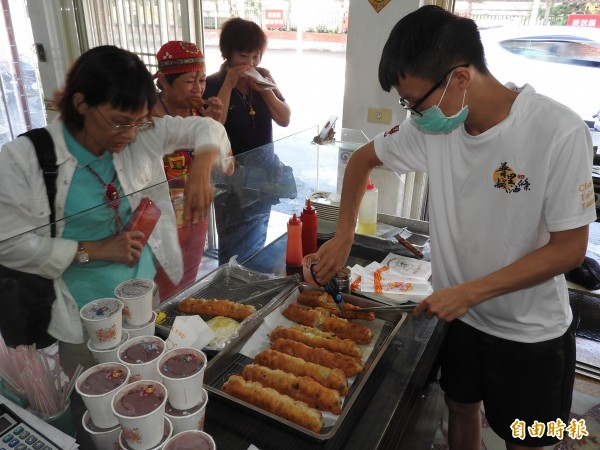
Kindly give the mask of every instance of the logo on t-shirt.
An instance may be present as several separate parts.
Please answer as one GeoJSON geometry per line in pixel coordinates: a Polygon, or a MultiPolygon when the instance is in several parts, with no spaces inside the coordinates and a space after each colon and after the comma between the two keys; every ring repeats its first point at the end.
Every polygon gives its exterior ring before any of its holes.
{"type": "Polygon", "coordinates": [[[384,137],[388,137],[389,135],[393,134],[399,130],[400,126],[401,125],[395,125],[394,127],[384,133],[384,137]]]}
{"type": "Polygon", "coordinates": [[[494,188],[502,189],[509,193],[516,193],[522,191],[528,191],[531,187],[528,178],[523,174],[517,174],[515,170],[510,167],[507,162],[503,162],[493,173],[494,188]]]}

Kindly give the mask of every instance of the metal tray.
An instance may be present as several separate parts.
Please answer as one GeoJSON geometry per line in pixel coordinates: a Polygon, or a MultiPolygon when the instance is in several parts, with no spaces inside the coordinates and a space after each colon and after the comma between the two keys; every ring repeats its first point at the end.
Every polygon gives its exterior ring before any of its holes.
{"type": "MultiPolygon", "coordinates": [[[[342,413],[338,416],[323,413],[330,423],[325,425],[320,433],[316,433],[228,394],[222,391],[222,387],[231,374],[241,374],[245,365],[252,363],[253,359],[239,352],[250,339],[260,340],[264,331],[258,329],[253,333],[248,333],[244,339],[238,339],[210,361],[207,366],[204,378],[204,387],[219,400],[250,412],[286,428],[293,433],[314,441],[324,441],[333,437],[348,414],[354,402],[390,343],[407,317],[407,312],[379,312],[374,322],[362,321],[358,322],[373,328],[381,329],[374,342],[368,346],[372,351],[362,358],[366,368],[363,372],[349,379],[350,386],[348,394],[344,399],[342,413]]],[[[382,306],[382,303],[369,299],[343,294],[344,301],[363,307],[382,306]]],[[[309,285],[301,284],[273,309],[284,308],[289,302],[295,302],[300,292],[306,289],[317,289],[309,285]]],[[[262,322],[272,317],[263,316],[262,322]]],[[[264,348],[268,348],[268,344],[264,344],[264,348]]],[[[272,311],[273,316],[278,311],[272,311]]],[[[361,346],[364,352],[365,346],[361,346]]],[[[264,336],[265,341],[269,338],[264,336]]]]}
{"type": "MultiPolygon", "coordinates": [[[[214,298],[231,300],[249,305],[253,305],[256,309],[256,313],[242,321],[237,333],[232,336],[231,340],[243,334],[257,324],[262,316],[269,313],[273,308],[295,288],[296,283],[291,279],[285,280],[275,283],[269,275],[251,270],[238,265],[232,265],[228,263],[219,267],[194,284],[170,299],[164,302],[158,307],[157,312],[164,312],[166,317],[160,324],[156,323],[156,334],[167,339],[176,316],[193,315],[195,314],[181,312],[178,307],[180,303],[189,297],[210,299],[214,298]],[[260,283],[263,279],[265,283],[260,283]]],[[[219,350],[230,341],[227,341],[215,348],[207,347],[208,350],[219,350]]],[[[205,321],[211,318],[200,315],[205,321]]]]}

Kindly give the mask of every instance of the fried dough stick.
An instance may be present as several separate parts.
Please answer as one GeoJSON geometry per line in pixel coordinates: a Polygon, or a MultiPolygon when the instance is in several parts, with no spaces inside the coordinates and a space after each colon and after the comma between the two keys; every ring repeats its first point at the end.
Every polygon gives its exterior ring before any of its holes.
{"type": "Polygon", "coordinates": [[[181,311],[188,313],[194,313],[209,316],[223,316],[235,319],[236,320],[243,320],[255,312],[256,308],[251,305],[240,304],[230,300],[224,299],[206,299],[190,297],[180,303],[178,307],[181,311]]]}
{"type": "Polygon", "coordinates": [[[304,359],[306,361],[332,368],[340,368],[348,378],[359,373],[365,368],[362,362],[357,358],[352,357],[320,348],[313,348],[299,342],[289,339],[280,338],[271,343],[272,349],[297,357],[304,359]]]}
{"type": "Polygon", "coordinates": [[[271,333],[270,340],[272,342],[279,338],[286,338],[301,342],[311,347],[321,348],[354,357],[361,358],[361,350],[355,342],[349,339],[341,339],[332,333],[324,332],[315,328],[302,325],[298,325],[290,328],[286,328],[279,326],[274,329],[271,333]]]}
{"type": "Polygon", "coordinates": [[[246,380],[241,376],[233,374],[223,386],[223,391],[233,396],[290,421],[298,425],[317,433],[321,431],[324,422],[321,412],[310,407],[306,403],[293,399],[286,395],[281,394],[274,389],[262,386],[260,383],[246,380]]]}
{"type": "Polygon", "coordinates": [[[290,303],[283,312],[283,316],[295,322],[312,327],[320,327],[324,321],[331,313],[327,310],[318,311],[307,306],[296,304],[298,303],[290,303]]]}
{"type": "Polygon", "coordinates": [[[371,329],[363,325],[354,322],[350,322],[344,319],[335,317],[327,317],[324,321],[321,327],[322,331],[331,332],[343,339],[350,339],[359,344],[366,344],[370,343],[373,337],[373,333],[371,329]]]}
{"type": "Polygon", "coordinates": [[[302,359],[275,350],[267,349],[255,355],[254,363],[274,369],[280,369],[286,372],[299,376],[305,376],[310,377],[324,386],[336,390],[343,396],[347,395],[348,391],[348,385],[347,378],[341,369],[331,368],[305,361],[302,359]]]}
{"type": "Polygon", "coordinates": [[[327,388],[309,377],[296,376],[279,369],[273,369],[255,364],[251,364],[244,367],[242,374],[243,378],[249,381],[256,381],[267,387],[273,388],[282,394],[287,395],[296,400],[302,401],[306,403],[311,407],[321,410],[331,412],[338,415],[342,413],[342,401],[339,393],[335,390],[327,388]]]}
{"type": "Polygon", "coordinates": [[[330,294],[316,290],[305,290],[296,298],[299,304],[316,308],[323,308],[331,311],[331,314],[337,316],[348,319],[359,319],[371,321],[375,319],[375,312],[362,312],[359,307],[345,302],[342,310],[341,311],[330,294]]]}

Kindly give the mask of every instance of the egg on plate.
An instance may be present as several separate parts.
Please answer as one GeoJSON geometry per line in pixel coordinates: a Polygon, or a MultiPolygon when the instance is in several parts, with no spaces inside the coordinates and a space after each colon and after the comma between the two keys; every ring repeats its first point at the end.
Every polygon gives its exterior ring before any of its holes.
{"type": "Polygon", "coordinates": [[[216,316],[206,322],[207,324],[215,334],[216,336],[207,346],[215,346],[224,341],[234,334],[238,329],[240,327],[240,323],[235,320],[234,319],[222,316],[216,316]]]}

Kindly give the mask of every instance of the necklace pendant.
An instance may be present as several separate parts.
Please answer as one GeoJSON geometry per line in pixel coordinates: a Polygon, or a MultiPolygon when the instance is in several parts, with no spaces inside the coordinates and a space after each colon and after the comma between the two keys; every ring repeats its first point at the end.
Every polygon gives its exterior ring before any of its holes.
{"type": "Polygon", "coordinates": [[[115,208],[119,206],[120,202],[120,196],[118,191],[114,184],[112,182],[107,185],[106,184],[105,192],[105,196],[107,200],[109,207],[115,208]]]}
{"type": "Polygon", "coordinates": [[[252,128],[255,128],[255,117],[256,113],[252,106],[252,104],[249,104],[249,109],[248,113],[251,119],[252,124],[252,128]]]}

